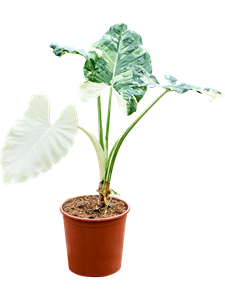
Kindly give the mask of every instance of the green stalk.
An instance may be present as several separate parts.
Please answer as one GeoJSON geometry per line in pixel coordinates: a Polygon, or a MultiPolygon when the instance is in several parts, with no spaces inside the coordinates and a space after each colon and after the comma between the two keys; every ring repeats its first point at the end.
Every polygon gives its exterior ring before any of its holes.
{"type": "MultiPolygon", "coordinates": [[[[109,133],[110,121],[111,113],[112,97],[112,86],[109,91],[108,105],[107,114],[106,125],[105,136],[107,149],[109,152],[109,133]]],[[[108,151],[107,153],[107,158],[108,156],[108,151]]]]}
{"type": "Polygon", "coordinates": [[[115,161],[116,158],[121,145],[125,138],[131,130],[138,122],[152,107],[160,98],[168,92],[168,90],[166,90],[150,104],[136,120],[131,124],[117,141],[112,149],[109,157],[107,162],[106,169],[105,180],[108,182],[110,182],[115,161]]]}
{"type": "MultiPolygon", "coordinates": [[[[106,153],[106,159],[108,159],[109,143],[109,133],[110,121],[111,113],[112,97],[112,90],[113,92],[112,86],[109,91],[108,106],[107,111],[107,115],[105,131],[105,146],[107,150],[106,153]]],[[[106,192],[108,191],[104,190],[105,188],[105,181],[104,179],[103,188],[102,186],[103,192],[105,195],[106,197],[106,192]]]]}
{"type": "Polygon", "coordinates": [[[104,145],[103,134],[102,117],[101,99],[101,96],[98,96],[97,101],[97,106],[98,122],[98,137],[100,144],[102,146],[103,152],[104,150],[104,145]]]}

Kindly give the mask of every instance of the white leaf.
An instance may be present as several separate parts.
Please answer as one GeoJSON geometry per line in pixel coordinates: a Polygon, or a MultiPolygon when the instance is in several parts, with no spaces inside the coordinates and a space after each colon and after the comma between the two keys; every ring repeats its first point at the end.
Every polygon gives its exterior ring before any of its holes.
{"type": "Polygon", "coordinates": [[[123,99],[123,98],[115,89],[114,91],[118,100],[119,106],[125,115],[126,115],[128,114],[127,109],[127,101],[123,99]]]}
{"type": "Polygon", "coordinates": [[[200,92],[209,98],[210,102],[214,101],[217,97],[222,97],[223,95],[223,94],[218,92],[218,91],[211,89],[199,89],[200,92]]]}
{"type": "Polygon", "coordinates": [[[65,108],[56,122],[52,125],[50,124],[49,111],[49,101],[45,94],[41,93],[37,93],[32,96],[29,106],[23,117],[17,120],[10,130],[6,138],[5,144],[2,150],[1,162],[3,167],[3,180],[6,184],[11,183],[17,183],[26,181],[31,178],[34,178],[43,173],[51,169],[53,165],[57,163],[68,153],[69,149],[72,145],[78,130],[78,122],[76,110],[74,105],[70,105],[65,108]]]}
{"type": "MultiPolygon", "coordinates": [[[[97,158],[98,162],[99,172],[99,182],[105,179],[105,169],[107,153],[106,146],[104,152],[96,136],[83,126],[79,124],[78,127],[81,130],[88,136],[91,141],[96,153],[97,158]]],[[[105,141],[105,137],[103,136],[104,141],[105,141]]]]}
{"type": "Polygon", "coordinates": [[[79,91],[80,98],[82,102],[88,102],[96,98],[107,88],[109,88],[109,86],[104,83],[96,83],[88,81],[79,85],[78,91],[79,91]]]}

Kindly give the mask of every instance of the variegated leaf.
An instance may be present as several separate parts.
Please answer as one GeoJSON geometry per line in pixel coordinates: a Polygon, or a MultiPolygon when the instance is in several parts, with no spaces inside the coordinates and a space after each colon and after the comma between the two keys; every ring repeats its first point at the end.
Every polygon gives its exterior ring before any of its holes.
{"type": "Polygon", "coordinates": [[[84,70],[85,79],[94,83],[104,83],[109,86],[113,87],[116,92],[120,102],[120,106],[123,107],[123,111],[128,115],[129,115],[136,111],[138,102],[142,99],[146,91],[147,87],[142,84],[140,86],[140,76],[138,72],[136,72],[136,68],[141,67],[149,74],[152,72],[151,61],[149,53],[142,45],[142,39],[135,31],[127,30],[127,25],[123,24],[116,24],[107,31],[100,40],[92,45],[85,63],[84,70]]]}
{"type": "Polygon", "coordinates": [[[69,46],[58,45],[57,43],[51,43],[50,46],[53,50],[53,53],[57,56],[61,57],[63,55],[67,53],[77,54],[81,55],[86,58],[87,58],[87,53],[82,49],[77,49],[73,47],[69,46]]]}

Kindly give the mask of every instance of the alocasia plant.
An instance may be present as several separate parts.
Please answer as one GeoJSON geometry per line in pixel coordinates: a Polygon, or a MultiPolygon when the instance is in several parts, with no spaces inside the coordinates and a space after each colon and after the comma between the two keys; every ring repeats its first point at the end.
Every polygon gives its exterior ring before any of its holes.
{"type": "Polygon", "coordinates": [[[127,29],[127,24],[116,24],[105,33],[100,40],[92,45],[88,53],[81,49],[59,45],[53,42],[50,46],[55,55],[60,57],[68,53],[81,55],[85,60],[83,72],[86,80],[78,88],[81,101],[85,102],[97,99],[98,109],[98,138],[78,124],[78,120],[75,105],[70,105],[66,107],[57,121],[51,126],[49,118],[49,101],[45,94],[34,94],[23,117],[14,124],[8,134],[2,152],[3,179],[6,184],[22,182],[35,177],[47,171],[64,157],[71,147],[79,129],[86,133],[91,140],[95,148],[99,164],[100,180],[98,191],[102,202],[106,209],[114,192],[110,187],[110,182],[115,161],[119,150],[126,136],[137,123],[158,100],[168,92],[174,91],[181,94],[190,90],[194,90],[209,97],[211,101],[223,94],[215,89],[198,87],[180,82],[173,76],[165,76],[167,83],[161,85],[153,74],[149,52],[142,46],[142,38],[135,32],[127,29]],[[133,114],[137,109],[138,102],[142,99],[148,88],[160,87],[165,90],[153,101],[121,135],[109,153],[108,144],[112,94],[115,93],[122,111],[127,115],[133,114]],[[101,103],[100,95],[105,89],[109,89],[109,95],[107,117],[105,132],[105,138],[103,138],[101,103]]]}

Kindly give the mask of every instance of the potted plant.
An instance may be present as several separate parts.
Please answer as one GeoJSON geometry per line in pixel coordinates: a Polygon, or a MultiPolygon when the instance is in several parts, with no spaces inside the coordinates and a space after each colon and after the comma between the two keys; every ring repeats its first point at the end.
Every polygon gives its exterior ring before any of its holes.
{"type": "Polygon", "coordinates": [[[6,184],[23,182],[36,177],[49,170],[67,154],[80,128],[90,139],[95,149],[99,165],[99,177],[98,195],[86,195],[68,199],[60,205],[60,210],[63,215],[66,239],[69,269],[76,274],[87,276],[104,276],[112,274],[118,271],[121,265],[126,217],[130,209],[129,204],[123,200],[119,199],[110,186],[113,169],[118,152],[124,140],[130,131],[147,112],[167,93],[172,91],[182,94],[190,90],[194,90],[201,94],[205,95],[212,101],[217,97],[222,96],[221,92],[210,88],[203,88],[177,81],[173,76],[165,76],[166,83],[161,84],[152,73],[151,59],[149,53],[142,45],[142,39],[136,32],[128,30],[126,24],[116,24],[105,33],[100,40],[92,45],[88,54],[84,50],[59,45],[53,42],[50,46],[55,55],[60,57],[67,53],[80,54],[85,60],[83,71],[86,81],[80,84],[78,89],[81,101],[86,102],[97,99],[98,115],[98,138],[79,124],[75,105],[71,104],[65,108],[56,122],[52,126],[49,119],[49,100],[44,93],[34,94],[29,102],[29,106],[23,117],[17,120],[8,133],[2,152],[1,160],[3,168],[3,180],[6,184]],[[164,90],[136,119],[120,136],[110,151],[108,146],[111,108],[112,93],[116,94],[121,110],[128,116],[136,112],[138,103],[144,96],[148,88],[160,87],[164,90]],[[105,89],[109,89],[109,95],[106,127],[103,135],[101,103],[101,94],[105,89]]]}

